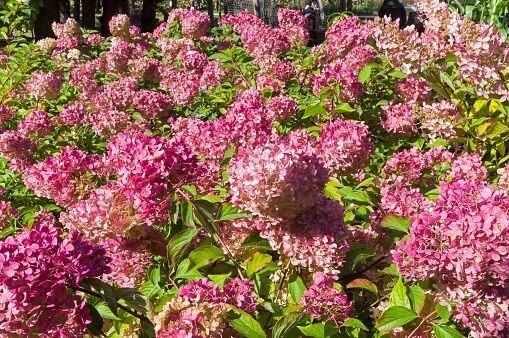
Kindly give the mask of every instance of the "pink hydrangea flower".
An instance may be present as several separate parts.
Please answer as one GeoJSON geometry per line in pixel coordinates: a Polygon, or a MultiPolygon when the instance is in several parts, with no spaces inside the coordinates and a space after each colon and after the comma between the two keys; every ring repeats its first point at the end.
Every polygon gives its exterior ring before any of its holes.
{"type": "Polygon", "coordinates": [[[55,118],[56,122],[62,125],[77,126],[85,124],[85,118],[86,108],[83,104],[79,103],[76,103],[65,106],[55,118]]]}
{"type": "Polygon", "coordinates": [[[387,132],[392,133],[404,135],[408,135],[413,133],[416,129],[416,118],[411,105],[407,104],[403,104],[392,104],[383,108],[383,113],[385,116],[385,120],[381,120],[381,124],[387,132]]]}
{"type": "Polygon", "coordinates": [[[292,142],[291,138],[276,138],[271,141],[240,149],[235,157],[231,160],[231,164],[228,170],[231,187],[232,202],[236,205],[257,215],[264,216],[293,218],[301,210],[312,206],[318,194],[323,187],[328,177],[326,170],[314,154],[314,150],[309,144],[292,142]]]}
{"type": "Polygon", "coordinates": [[[0,154],[5,157],[8,161],[10,169],[17,172],[22,172],[29,166],[34,163],[34,155],[37,148],[35,143],[27,137],[16,131],[12,131],[8,130],[0,134],[0,154]]]}
{"type": "Polygon", "coordinates": [[[61,86],[63,81],[61,77],[55,74],[51,73],[46,73],[41,71],[37,71],[32,74],[31,78],[26,85],[26,89],[30,94],[32,96],[38,100],[46,99],[50,100],[58,98],[60,91],[61,86]]]}
{"type": "Polygon", "coordinates": [[[169,97],[162,93],[153,91],[145,90],[141,90],[136,92],[133,101],[133,107],[137,109],[142,115],[142,116],[148,120],[158,119],[162,120],[166,120],[169,114],[174,108],[174,103],[169,97]]]}
{"type": "Polygon", "coordinates": [[[4,104],[0,104],[0,130],[4,128],[5,124],[5,122],[11,119],[16,116],[16,112],[10,107],[9,106],[4,104]]]}
{"type": "Polygon", "coordinates": [[[74,148],[65,147],[59,155],[46,158],[44,161],[35,164],[27,169],[23,174],[23,180],[26,186],[34,191],[37,196],[45,197],[54,200],[59,205],[66,207],[87,196],[89,192],[96,187],[90,176],[86,176],[87,173],[91,174],[100,171],[102,164],[102,158],[98,155],[91,155],[74,148]]]}
{"type": "Polygon", "coordinates": [[[313,94],[319,96],[322,90],[326,89],[328,97],[337,96],[342,102],[350,102],[360,97],[363,93],[362,85],[359,81],[356,73],[351,68],[347,66],[340,60],[333,63],[323,69],[319,74],[314,76],[313,81],[313,94]]]}
{"type": "Polygon", "coordinates": [[[321,195],[316,198],[314,205],[305,210],[301,210],[294,218],[270,220],[266,219],[256,223],[260,236],[267,239],[273,248],[289,259],[292,265],[304,267],[311,271],[321,270],[336,274],[343,263],[350,246],[348,242],[349,235],[343,221],[344,209],[337,201],[328,200],[321,195]]]}
{"type": "Polygon", "coordinates": [[[68,237],[64,237],[60,229],[51,224],[41,223],[35,226],[33,230],[25,229],[14,237],[10,237],[0,242],[0,321],[0,334],[8,336],[37,336],[41,335],[58,336],[82,336],[88,332],[86,326],[91,320],[85,300],[77,294],[68,292],[69,288],[76,287],[86,278],[100,277],[104,273],[109,273],[108,263],[110,258],[105,257],[104,249],[91,243],[76,232],[72,232],[68,237]]]}
{"type": "Polygon", "coordinates": [[[254,284],[249,280],[240,278],[228,279],[224,288],[220,288],[207,279],[203,278],[198,280],[190,282],[179,289],[179,297],[172,299],[154,319],[157,337],[171,337],[190,336],[195,337],[234,336],[235,332],[228,328],[228,314],[231,304],[253,315],[257,303],[256,295],[253,291],[254,284]]]}
{"type": "Polygon", "coordinates": [[[301,46],[306,45],[309,39],[308,24],[307,18],[302,15],[300,11],[290,9],[286,8],[279,8],[277,13],[279,30],[280,30],[283,36],[287,37],[293,46],[301,46]]]}
{"type": "Polygon", "coordinates": [[[280,95],[269,100],[266,106],[268,115],[270,119],[276,121],[281,122],[285,120],[296,113],[298,102],[294,99],[288,96],[284,95],[280,95]]]}
{"type": "Polygon", "coordinates": [[[33,111],[28,115],[19,123],[18,127],[18,131],[24,135],[31,135],[36,134],[41,137],[46,135],[52,132],[54,127],[53,122],[46,111],[38,109],[33,111]]]}
{"type": "Polygon", "coordinates": [[[329,276],[322,272],[317,272],[313,274],[313,283],[311,287],[305,291],[302,300],[305,310],[314,318],[323,321],[332,320],[336,325],[340,325],[353,314],[353,301],[349,301],[345,293],[340,291],[334,287],[334,284],[338,278],[335,276],[329,276]]]}
{"type": "Polygon", "coordinates": [[[130,20],[128,16],[124,14],[119,14],[112,17],[108,24],[111,34],[115,37],[117,37],[125,40],[129,40],[130,36],[129,27],[130,29],[130,20]]]}
{"type": "Polygon", "coordinates": [[[112,258],[111,265],[111,272],[102,277],[108,282],[114,283],[122,287],[137,288],[146,280],[146,267],[151,264],[153,254],[147,251],[146,246],[150,245],[150,242],[129,240],[120,236],[112,238],[102,238],[99,242],[104,248],[108,256],[112,258]]]}
{"type": "Polygon", "coordinates": [[[415,280],[434,279],[445,287],[443,294],[445,298],[456,303],[455,315],[467,326],[482,337],[497,336],[509,330],[509,321],[504,319],[509,300],[507,296],[507,284],[509,280],[509,248],[506,241],[509,231],[509,198],[484,181],[460,180],[449,183],[443,182],[440,188],[440,196],[431,209],[413,217],[410,229],[410,237],[398,243],[397,249],[392,252],[393,258],[401,274],[415,280]]]}
{"type": "Polygon", "coordinates": [[[318,157],[322,160],[330,175],[347,175],[354,174],[365,166],[369,160],[370,155],[373,153],[374,149],[369,137],[369,130],[364,124],[353,121],[338,119],[332,122],[327,122],[321,129],[317,141],[316,149],[318,157]]]}

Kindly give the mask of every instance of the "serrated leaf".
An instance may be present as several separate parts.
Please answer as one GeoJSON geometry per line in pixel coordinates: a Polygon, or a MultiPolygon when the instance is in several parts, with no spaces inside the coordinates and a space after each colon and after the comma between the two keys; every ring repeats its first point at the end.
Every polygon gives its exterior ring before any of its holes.
{"type": "Polygon", "coordinates": [[[285,333],[292,329],[300,323],[304,322],[308,317],[307,313],[301,312],[288,312],[281,318],[276,322],[272,328],[272,338],[279,338],[284,337],[285,333]]]}
{"type": "Polygon", "coordinates": [[[354,288],[358,289],[362,289],[366,290],[375,294],[378,294],[378,290],[376,285],[371,281],[367,279],[363,278],[358,278],[354,280],[347,284],[346,288],[350,289],[354,289],[354,288]]]}
{"type": "Polygon", "coordinates": [[[407,289],[405,285],[404,285],[401,276],[395,284],[391,292],[389,302],[389,306],[401,306],[406,308],[411,309],[410,301],[406,293],[407,289]]]}
{"type": "Polygon", "coordinates": [[[384,332],[390,331],[396,328],[398,328],[412,321],[419,316],[413,311],[404,307],[399,306],[395,306],[387,309],[378,319],[375,326],[379,331],[384,332]]]}
{"type": "Polygon", "coordinates": [[[368,328],[359,320],[355,318],[348,318],[343,324],[342,326],[348,327],[357,328],[364,330],[368,330],[368,328]]]}
{"type": "Polygon", "coordinates": [[[292,300],[296,303],[298,303],[306,290],[306,287],[301,277],[295,274],[290,277],[288,284],[289,293],[290,293],[292,300]]]}
{"type": "Polygon", "coordinates": [[[105,304],[103,303],[101,303],[95,306],[95,307],[97,311],[103,319],[104,318],[111,319],[111,320],[120,321],[121,319],[113,313],[109,307],[105,304]]]}
{"type": "Polygon", "coordinates": [[[426,300],[426,296],[424,290],[419,286],[411,286],[409,289],[409,297],[412,307],[413,310],[418,314],[420,314],[425,304],[426,300]]]}
{"type": "Polygon", "coordinates": [[[226,203],[222,205],[218,214],[218,219],[217,217],[216,222],[225,221],[243,218],[247,218],[250,217],[250,214],[246,212],[242,212],[237,208],[228,203],[226,203]]]}
{"type": "Polygon", "coordinates": [[[339,330],[339,329],[331,325],[326,324],[322,323],[314,323],[316,324],[312,324],[304,326],[298,326],[299,330],[305,335],[309,337],[320,338],[325,338],[330,337],[340,331],[339,330]]]}
{"type": "Polygon", "coordinates": [[[382,225],[383,227],[395,230],[409,234],[410,219],[409,217],[405,218],[399,217],[391,214],[386,216],[384,220],[382,221],[382,225]]]}
{"type": "Polygon", "coordinates": [[[186,228],[171,238],[167,246],[167,256],[170,266],[173,267],[177,264],[180,258],[194,238],[197,236],[198,232],[197,228],[186,228]]]}
{"type": "Polygon", "coordinates": [[[262,327],[252,316],[245,312],[239,309],[234,309],[232,314],[230,316],[230,325],[238,332],[244,336],[248,338],[265,338],[267,337],[262,327]]]}
{"type": "Polygon", "coordinates": [[[158,266],[151,266],[149,272],[149,279],[153,285],[159,285],[160,279],[160,267],[158,266]]]}
{"type": "Polygon", "coordinates": [[[509,130],[509,126],[499,121],[495,121],[487,130],[485,136],[486,138],[491,139],[502,135],[508,132],[509,130]]]}
{"type": "Polygon", "coordinates": [[[359,81],[363,84],[367,82],[371,77],[372,72],[372,68],[371,65],[367,65],[361,69],[358,75],[359,81]]]}
{"type": "Polygon", "coordinates": [[[433,330],[436,336],[436,338],[460,338],[464,337],[462,334],[452,327],[439,325],[433,325],[433,330]]]}
{"type": "Polygon", "coordinates": [[[189,258],[191,262],[194,269],[198,269],[211,264],[224,257],[224,253],[221,249],[215,246],[211,245],[206,245],[197,248],[189,254],[189,258]]]}
{"type": "Polygon", "coordinates": [[[338,189],[338,192],[344,199],[353,201],[362,202],[369,202],[370,200],[368,196],[363,193],[358,191],[354,191],[351,187],[347,186],[338,189]]]}
{"type": "Polygon", "coordinates": [[[250,277],[255,273],[261,270],[267,266],[272,260],[272,256],[271,256],[267,254],[257,252],[252,256],[251,256],[246,265],[246,272],[248,277],[250,277]]]}
{"type": "Polygon", "coordinates": [[[452,313],[447,307],[440,304],[437,304],[435,308],[435,309],[437,313],[443,321],[443,322],[447,322],[450,318],[452,314],[452,313]]]}

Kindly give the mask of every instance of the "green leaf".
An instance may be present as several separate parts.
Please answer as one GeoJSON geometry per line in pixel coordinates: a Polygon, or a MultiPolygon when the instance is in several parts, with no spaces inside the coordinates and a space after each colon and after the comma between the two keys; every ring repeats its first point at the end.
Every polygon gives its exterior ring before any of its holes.
{"type": "Polygon", "coordinates": [[[124,300],[129,306],[133,308],[137,311],[145,314],[148,312],[147,307],[147,303],[141,293],[137,289],[129,288],[119,288],[114,290],[116,298],[120,300],[124,300]]]}
{"type": "Polygon", "coordinates": [[[219,248],[215,246],[211,245],[206,245],[197,248],[189,254],[189,258],[194,268],[198,269],[211,264],[224,257],[223,251],[219,248]]]}
{"type": "Polygon", "coordinates": [[[449,326],[435,325],[434,324],[433,329],[433,330],[436,336],[436,338],[460,338],[464,337],[462,334],[455,329],[449,326]]]}
{"type": "Polygon", "coordinates": [[[452,313],[447,307],[440,304],[437,304],[435,308],[435,309],[437,313],[443,321],[444,322],[448,322],[452,314],[452,313]]]}
{"type": "Polygon", "coordinates": [[[246,238],[243,242],[241,246],[243,249],[255,251],[262,251],[266,252],[268,251],[272,251],[272,248],[267,240],[260,237],[259,234],[255,233],[246,238]]]}
{"type": "Polygon", "coordinates": [[[218,219],[217,217],[216,222],[225,221],[243,218],[249,218],[250,214],[246,212],[242,212],[237,208],[228,203],[226,203],[222,205],[218,214],[218,219]]]}
{"type": "Polygon", "coordinates": [[[95,306],[95,307],[97,311],[103,319],[104,318],[111,319],[111,320],[120,321],[121,319],[120,317],[116,316],[106,304],[102,303],[99,304],[95,306]]]}
{"type": "Polygon", "coordinates": [[[272,260],[272,256],[271,256],[267,254],[257,252],[252,256],[250,257],[247,263],[246,268],[246,272],[248,276],[249,277],[250,277],[255,273],[261,270],[267,266],[272,260]]]}
{"type": "Polygon", "coordinates": [[[358,289],[363,289],[373,293],[376,295],[378,292],[377,286],[371,281],[367,279],[362,278],[358,278],[350,282],[346,287],[346,288],[351,289],[355,288],[358,289]]]}
{"type": "Polygon", "coordinates": [[[87,327],[93,335],[98,336],[99,336],[103,335],[102,328],[104,324],[104,322],[100,313],[95,307],[90,304],[86,303],[89,311],[90,316],[92,320],[89,324],[86,325],[87,327]]]}
{"type": "Polygon", "coordinates": [[[361,69],[358,75],[359,81],[363,84],[367,82],[371,77],[372,72],[372,68],[371,65],[367,65],[361,69]]]}
{"type": "Polygon", "coordinates": [[[411,286],[409,289],[409,297],[411,302],[412,308],[419,315],[425,305],[426,297],[424,290],[419,286],[411,286]]]}
{"type": "Polygon", "coordinates": [[[407,289],[403,283],[401,276],[395,284],[390,295],[389,304],[389,306],[401,306],[406,308],[411,309],[410,301],[406,293],[407,289]]]}
{"type": "Polygon", "coordinates": [[[383,332],[390,331],[396,328],[398,328],[412,321],[419,316],[413,311],[404,307],[399,306],[395,306],[387,309],[378,319],[375,326],[379,331],[383,332]]]}
{"type": "Polygon", "coordinates": [[[311,105],[307,107],[303,116],[301,117],[304,119],[318,115],[327,115],[327,111],[326,108],[320,105],[311,106],[311,105]]]}
{"type": "Polygon", "coordinates": [[[495,121],[487,130],[485,136],[486,138],[491,139],[502,135],[508,132],[509,130],[509,126],[499,121],[495,121]]]}
{"type": "Polygon", "coordinates": [[[293,274],[290,278],[288,284],[289,293],[290,293],[292,300],[296,303],[298,303],[306,290],[306,287],[302,279],[299,275],[293,274]]]}
{"type": "Polygon", "coordinates": [[[388,75],[393,78],[399,79],[403,79],[407,77],[407,73],[406,75],[405,73],[400,71],[395,70],[391,72],[388,75]]]}
{"type": "Polygon", "coordinates": [[[348,318],[343,324],[342,326],[348,327],[357,328],[364,330],[368,330],[368,328],[359,320],[355,318],[348,318]]]}
{"type": "Polygon", "coordinates": [[[301,312],[297,312],[293,311],[287,313],[276,322],[272,328],[272,338],[279,338],[284,337],[285,333],[292,329],[300,323],[304,322],[308,317],[307,313],[301,312]]]}
{"type": "Polygon", "coordinates": [[[390,215],[386,216],[384,220],[382,221],[382,225],[383,227],[395,230],[409,234],[410,219],[409,217],[405,218],[400,217],[390,214],[390,215]]]}
{"type": "Polygon", "coordinates": [[[198,235],[198,230],[195,228],[186,228],[171,238],[167,246],[167,257],[171,267],[173,267],[179,262],[180,258],[194,238],[198,235]]]}
{"type": "Polygon", "coordinates": [[[115,294],[115,290],[111,286],[104,282],[96,278],[87,278],[84,282],[88,284],[101,293],[102,290],[102,297],[103,299],[115,315],[118,308],[117,299],[115,294]]]}
{"type": "Polygon", "coordinates": [[[158,266],[151,266],[149,272],[149,279],[153,285],[159,285],[160,279],[160,267],[158,266]]]}
{"type": "Polygon", "coordinates": [[[193,227],[195,226],[194,219],[194,214],[193,205],[190,201],[186,200],[182,202],[181,203],[181,215],[182,219],[185,224],[193,227]]]}
{"type": "Polygon", "coordinates": [[[243,311],[239,309],[234,309],[232,315],[230,315],[230,325],[238,332],[244,336],[248,338],[265,338],[267,337],[260,324],[250,315],[243,311]]]}
{"type": "Polygon", "coordinates": [[[305,335],[310,337],[321,338],[331,337],[331,336],[339,332],[339,329],[329,324],[317,323],[316,324],[312,324],[305,326],[298,326],[299,330],[305,335]]]}
{"type": "Polygon", "coordinates": [[[358,191],[354,191],[351,187],[347,186],[338,189],[338,192],[344,199],[353,201],[362,202],[369,202],[370,200],[368,196],[363,193],[358,191]]]}

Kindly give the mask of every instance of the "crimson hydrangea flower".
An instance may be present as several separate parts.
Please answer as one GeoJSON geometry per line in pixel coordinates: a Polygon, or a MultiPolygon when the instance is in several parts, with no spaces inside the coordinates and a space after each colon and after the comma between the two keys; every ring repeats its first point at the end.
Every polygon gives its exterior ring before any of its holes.
{"type": "Polygon", "coordinates": [[[171,140],[158,136],[150,137],[140,132],[128,130],[110,139],[108,150],[107,165],[117,174],[117,181],[123,193],[129,200],[135,209],[141,213],[146,222],[163,221],[169,217],[169,204],[175,188],[192,182],[193,175],[199,175],[198,161],[191,148],[178,139],[171,140]]]}
{"type": "Polygon", "coordinates": [[[346,175],[353,174],[364,168],[374,150],[373,146],[370,140],[368,128],[362,123],[346,120],[338,119],[332,122],[328,122],[321,128],[316,147],[318,156],[324,163],[330,175],[346,175]]]}
{"type": "Polygon", "coordinates": [[[63,235],[60,229],[49,223],[37,223],[33,230],[25,229],[14,237],[10,237],[0,242],[0,335],[13,336],[82,336],[87,332],[86,325],[91,321],[86,303],[82,297],[70,292],[70,288],[78,286],[85,278],[93,278],[109,272],[108,259],[103,248],[92,244],[77,232],[71,232],[68,237],[63,235]]]}
{"type": "Polygon", "coordinates": [[[323,321],[331,320],[337,325],[341,325],[346,319],[350,317],[353,311],[354,301],[349,301],[345,293],[340,291],[334,287],[334,282],[339,278],[336,276],[329,276],[322,272],[317,272],[313,274],[313,283],[311,287],[305,291],[302,300],[305,310],[314,318],[323,321]]]}

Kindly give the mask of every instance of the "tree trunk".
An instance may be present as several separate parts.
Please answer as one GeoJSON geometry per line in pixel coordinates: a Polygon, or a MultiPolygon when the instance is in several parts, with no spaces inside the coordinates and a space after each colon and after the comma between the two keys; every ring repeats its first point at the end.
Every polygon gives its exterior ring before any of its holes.
{"type": "Polygon", "coordinates": [[[213,0],[207,0],[207,11],[210,18],[211,26],[212,27],[216,26],[215,25],[214,12],[214,5],[213,0]]]}
{"type": "Polygon", "coordinates": [[[51,37],[55,37],[52,30],[51,26],[53,22],[59,22],[60,18],[59,7],[59,0],[45,0],[43,5],[40,9],[34,24],[35,39],[38,40],[45,38],[51,37]]]}
{"type": "Polygon", "coordinates": [[[70,14],[71,11],[70,0],[61,0],[59,1],[60,11],[60,22],[64,22],[70,17],[71,13],[70,14]]]}
{"type": "Polygon", "coordinates": [[[81,23],[81,1],[79,0],[74,0],[73,7],[73,16],[76,21],[80,23],[81,23]]]}
{"type": "Polygon", "coordinates": [[[155,7],[156,5],[156,1],[154,0],[143,0],[141,17],[142,31],[144,32],[148,32],[153,30],[155,21],[156,11],[155,7]]]}
{"type": "Polygon", "coordinates": [[[347,5],[346,0],[340,0],[340,11],[346,11],[347,7],[347,5]]]}
{"type": "Polygon", "coordinates": [[[101,17],[101,35],[106,36],[110,35],[108,24],[111,19],[114,15],[122,13],[128,15],[128,0],[102,0],[103,8],[103,13],[101,17]]]}
{"type": "Polygon", "coordinates": [[[96,29],[95,21],[96,1],[94,0],[82,0],[82,27],[88,29],[96,29]]]}

